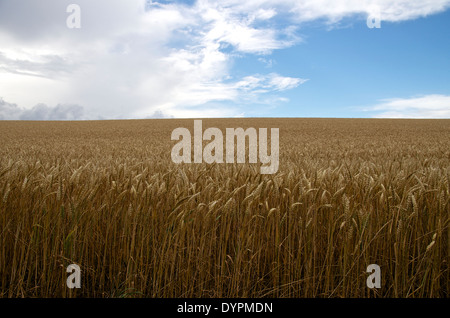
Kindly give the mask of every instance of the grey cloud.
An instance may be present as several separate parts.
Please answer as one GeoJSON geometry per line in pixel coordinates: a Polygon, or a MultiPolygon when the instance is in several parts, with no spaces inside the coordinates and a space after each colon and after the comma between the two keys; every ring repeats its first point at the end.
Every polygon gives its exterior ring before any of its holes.
{"type": "Polygon", "coordinates": [[[48,55],[40,56],[41,61],[34,61],[23,59],[11,59],[7,57],[4,53],[0,51],[0,70],[2,70],[10,73],[49,78],[54,78],[58,76],[69,74],[73,66],[69,61],[62,57],[57,55],[48,55]]]}
{"type": "Polygon", "coordinates": [[[44,104],[38,104],[31,109],[23,111],[20,117],[21,120],[78,120],[84,118],[84,111],[82,107],[78,105],[65,105],[59,104],[54,107],[50,107],[44,104]]]}
{"type": "Polygon", "coordinates": [[[116,32],[121,32],[123,27],[135,17],[136,11],[145,11],[145,4],[144,0],[134,0],[130,1],[118,0],[79,0],[75,1],[71,0],[0,0],[0,31],[5,30],[12,35],[18,40],[29,42],[53,41],[58,38],[65,37],[82,40],[104,37],[116,32]],[[81,28],[75,31],[68,28],[66,22],[70,14],[67,11],[67,7],[71,4],[78,4],[81,9],[81,28]],[[107,19],[102,19],[102,17],[107,17],[107,19]]]}
{"type": "Polygon", "coordinates": [[[17,119],[21,112],[21,109],[15,104],[9,103],[0,98],[0,120],[6,120],[17,119]]]}
{"type": "Polygon", "coordinates": [[[144,117],[147,119],[158,119],[169,118],[173,118],[173,116],[166,115],[165,113],[160,110],[156,110],[152,115],[144,117]]]}
{"type": "Polygon", "coordinates": [[[30,109],[24,109],[19,107],[15,104],[9,103],[0,98],[0,120],[80,120],[87,119],[83,107],[78,105],[63,104],[59,104],[54,107],[51,107],[44,104],[38,104],[30,109]]]}
{"type": "MultiPolygon", "coordinates": [[[[7,102],[0,97],[0,120],[40,120],[44,121],[63,120],[97,120],[120,119],[129,119],[129,117],[125,115],[121,116],[113,116],[115,117],[101,115],[87,114],[83,106],[71,104],[59,104],[53,107],[47,105],[42,103],[36,105],[30,109],[25,109],[20,107],[16,104],[7,102]]],[[[151,119],[174,118],[173,116],[167,114],[161,110],[156,110],[150,115],[140,117],[146,119],[151,119]]]]}
{"type": "Polygon", "coordinates": [[[4,0],[0,0],[0,30],[3,29],[14,34],[14,36],[27,41],[32,41],[45,35],[49,32],[53,33],[66,27],[65,22],[66,16],[65,11],[68,1],[53,1],[45,0],[41,1],[25,0],[16,1],[4,0]]]}

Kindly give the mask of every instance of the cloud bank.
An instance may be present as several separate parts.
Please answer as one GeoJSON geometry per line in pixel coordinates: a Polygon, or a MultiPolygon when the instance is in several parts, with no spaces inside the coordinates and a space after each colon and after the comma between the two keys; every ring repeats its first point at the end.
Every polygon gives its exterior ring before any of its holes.
{"type": "Polygon", "coordinates": [[[30,109],[24,109],[19,107],[15,104],[9,103],[0,98],[0,120],[46,120],[44,121],[53,120],[81,120],[86,119],[83,107],[76,105],[65,105],[59,104],[53,107],[50,107],[44,104],[38,104],[30,109]]]}

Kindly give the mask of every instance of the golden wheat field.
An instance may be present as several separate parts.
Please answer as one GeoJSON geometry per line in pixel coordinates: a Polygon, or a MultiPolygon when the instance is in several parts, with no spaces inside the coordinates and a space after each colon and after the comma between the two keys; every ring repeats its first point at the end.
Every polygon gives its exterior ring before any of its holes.
{"type": "Polygon", "coordinates": [[[0,297],[349,297],[449,297],[449,237],[450,120],[324,119],[204,119],[204,127],[280,128],[280,158],[278,173],[271,175],[261,175],[257,164],[174,164],[171,159],[171,132],[178,127],[193,128],[193,120],[161,119],[157,120],[62,122],[0,122],[0,297]],[[66,266],[77,263],[81,269],[82,287],[68,290],[66,266]],[[368,289],[366,285],[368,264],[378,264],[381,269],[381,288],[368,289]]]}

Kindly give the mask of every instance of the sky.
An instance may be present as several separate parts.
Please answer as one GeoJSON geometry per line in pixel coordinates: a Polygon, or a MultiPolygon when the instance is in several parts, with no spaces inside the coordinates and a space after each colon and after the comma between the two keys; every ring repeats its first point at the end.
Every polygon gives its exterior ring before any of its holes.
{"type": "Polygon", "coordinates": [[[85,120],[108,119],[241,117],[340,117],[363,118],[450,118],[450,0],[205,0],[171,1],[126,0],[0,0],[0,120],[85,120]],[[79,11],[71,9],[70,4],[76,4],[79,11]]]}

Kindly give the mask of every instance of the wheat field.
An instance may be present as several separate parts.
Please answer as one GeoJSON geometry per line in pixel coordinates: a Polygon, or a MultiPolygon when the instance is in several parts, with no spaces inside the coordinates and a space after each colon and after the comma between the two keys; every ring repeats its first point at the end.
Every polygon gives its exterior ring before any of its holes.
{"type": "Polygon", "coordinates": [[[280,164],[277,174],[261,175],[257,164],[173,164],[170,155],[174,143],[170,138],[172,130],[178,127],[193,128],[193,120],[157,119],[153,120],[64,122],[0,122],[0,297],[299,297],[449,297],[449,237],[450,120],[326,119],[204,119],[204,127],[280,128],[280,164]],[[66,266],[77,263],[81,267],[82,285],[80,289],[68,289],[66,266]],[[369,289],[366,285],[368,264],[378,264],[381,269],[381,288],[369,289]]]}

